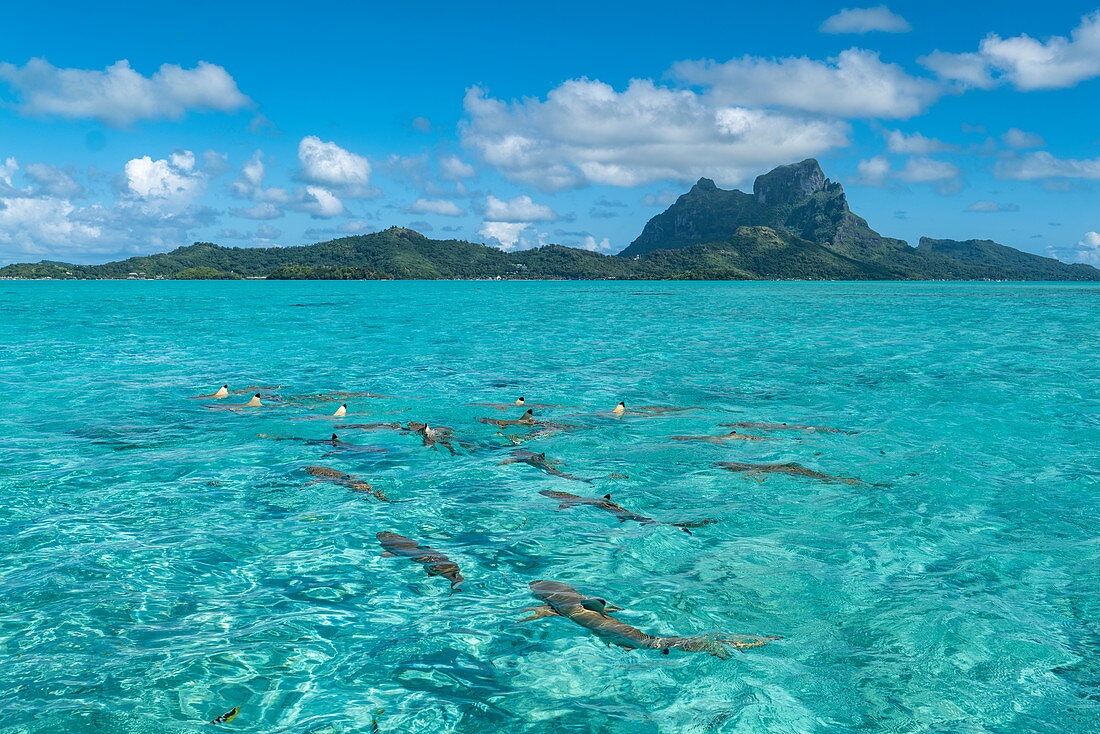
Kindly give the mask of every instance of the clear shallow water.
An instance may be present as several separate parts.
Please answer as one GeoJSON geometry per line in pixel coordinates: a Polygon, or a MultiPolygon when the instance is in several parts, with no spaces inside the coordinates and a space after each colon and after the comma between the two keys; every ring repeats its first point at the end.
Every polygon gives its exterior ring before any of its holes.
{"type": "Polygon", "coordinates": [[[0,283],[0,575],[0,732],[194,732],[235,704],[243,709],[226,731],[369,733],[373,711],[383,732],[917,732],[1100,731],[1100,572],[1098,288],[1073,284],[184,282],[4,283],[0,283]],[[319,458],[326,448],[257,438],[256,433],[324,438],[329,422],[286,420],[324,412],[290,407],[235,415],[187,398],[223,384],[284,386],[283,394],[366,391],[419,399],[349,399],[351,411],[406,411],[353,417],[353,421],[420,420],[446,425],[483,447],[454,456],[393,433],[342,432],[347,440],[389,450],[319,458]],[[628,608],[619,618],[653,634],[765,633],[785,639],[724,661],[704,655],[611,649],[565,619],[517,623],[531,579],[559,579],[628,608]],[[592,429],[525,443],[581,477],[628,474],[587,484],[550,477],[526,465],[498,466],[510,450],[474,417],[507,415],[463,403],[509,401],[520,394],[532,401],[589,406],[546,415],[606,410],[616,402],[705,407],[659,418],[573,417],[592,429]],[[413,536],[457,559],[470,582],[457,593],[407,560],[381,558],[374,534],[382,529],[413,536]],[[670,441],[672,434],[720,434],[717,424],[741,420],[807,423],[859,431],[855,435],[773,433],[783,441],[718,445],[670,441]],[[718,519],[689,536],[667,526],[622,523],[591,507],[558,511],[540,489],[612,495],[630,509],[664,520],[718,519]],[[795,462],[889,487],[852,486],[774,474],[759,480],[714,468],[715,461],[795,462]],[[382,504],[333,484],[308,484],[307,463],[364,475],[401,504],[382,504]]]}

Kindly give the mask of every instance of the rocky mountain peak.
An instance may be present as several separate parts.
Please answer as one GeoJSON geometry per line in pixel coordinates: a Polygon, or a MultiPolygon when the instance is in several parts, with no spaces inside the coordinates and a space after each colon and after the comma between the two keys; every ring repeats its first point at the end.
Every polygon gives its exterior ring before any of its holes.
{"type": "Polygon", "coordinates": [[[780,166],[756,178],[753,188],[753,196],[759,204],[767,206],[778,206],[797,203],[824,189],[830,184],[816,160],[811,158],[793,164],[780,166]]]}

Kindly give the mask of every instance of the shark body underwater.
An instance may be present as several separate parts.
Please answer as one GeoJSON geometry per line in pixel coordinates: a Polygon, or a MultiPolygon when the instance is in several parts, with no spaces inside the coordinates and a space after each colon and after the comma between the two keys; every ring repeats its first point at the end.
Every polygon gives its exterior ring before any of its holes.
{"type": "Polygon", "coordinates": [[[607,511],[614,516],[621,522],[632,521],[642,524],[661,524],[674,526],[686,533],[691,534],[690,527],[700,527],[717,522],[709,519],[689,522],[669,522],[661,521],[635,513],[612,501],[610,493],[600,498],[588,498],[561,491],[551,490],[541,490],[538,494],[560,501],[558,509],[564,509],[577,505],[586,505],[607,511]]]}
{"type": "Polygon", "coordinates": [[[769,464],[760,464],[729,462],[718,462],[718,466],[731,472],[744,472],[749,476],[770,473],[776,473],[807,477],[827,482],[840,483],[854,485],[863,485],[867,484],[858,478],[842,477],[825,474],[793,462],[769,464]]]}
{"type": "Polygon", "coordinates": [[[568,584],[546,580],[538,580],[529,583],[532,595],[542,601],[542,605],[521,610],[533,614],[518,621],[523,622],[548,617],[561,616],[587,629],[608,644],[630,649],[656,649],[667,655],[671,649],[706,653],[721,659],[729,659],[732,649],[741,650],[762,646],[781,637],[760,635],[708,635],[695,637],[651,636],[611,616],[609,612],[623,610],[603,599],[584,595],[568,584]]]}
{"type": "Polygon", "coordinates": [[[315,478],[310,484],[321,482],[329,482],[344,486],[357,492],[370,494],[383,502],[393,502],[383,492],[357,477],[325,466],[313,465],[305,467],[305,471],[315,478]]]}
{"type": "Polygon", "coordinates": [[[403,556],[422,564],[426,566],[426,573],[430,576],[441,576],[449,580],[452,589],[457,589],[465,582],[465,578],[461,575],[459,566],[445,555],[434,549],[426,546],[421,546],[417,541],[393,532],[384,531],[377,533],[376,537],[384,550],[382,554],[384,557],[403,556]]]}
{"type": "Polygon", "coordinates": [[[556,477],[589,483],[593,480],[577,477],[564,473],[553,465],[562,463],[548,460],[544,453],[539,453],[523,450],[516,450],[511,452],[511,458],[501,462],[500,465],[516,463],[525,463],[556,477]]]}

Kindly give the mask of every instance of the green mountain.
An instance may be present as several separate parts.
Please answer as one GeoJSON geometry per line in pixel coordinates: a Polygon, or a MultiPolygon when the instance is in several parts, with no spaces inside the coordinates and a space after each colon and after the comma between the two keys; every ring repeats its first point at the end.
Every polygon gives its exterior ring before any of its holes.
{"type": "Polygon", "coordinates": [[[457,240],[432,240],[411,229],[393,227],[373,234],[353,236],[307,246],[259,248],[228,248],[209,243],[198,243],[161,254],[133,258],[99,265],[84,266],[62,263],[15,264],[0,268],[0,277],[37,278],[126,278],[134,275],[151,278],[198,277],[202,278],[267,277],[275,279],[473,279],[496,278],[536,279],[611,279],[643,277],[650,269],[628,260],[556,245],[510,253],[485,245],[457,240]]]}
{"type": "Polygon", "coordinates": [[[649,221],[637,239],[616,257],[553,244],[516,253],[460,240],[432,240],[411,229],[393,227],[380,232],[296,247],[228,248],[201,242],[169,252],[98,265],[79,265],[49,261],[0,267],[0,278],[127,278],[234,279],[243,277],[281,279],[807,279],[856,280],[947,279],[1100,280],[1100,270],[1086,265],[1069,265],[984,240],[953,241],[922,238],[919,248],[878,234],[850,210],[842,185],[826,179],[817,161],[811,159],[778,168],[755,179],[752,194],[719,188],[705,177],[666,210],[649,221]]]}
{"type": "Polygon", "coordinates": [[[1080,280],[1087,281],[1098,280],[1098,269],[1085,264],[1068,264],[1055,259],[1027,253],[987,240],[970,240],[962,241],[922,237],[916,249],[917,254],[937,254],[988,272],[987,277],[1008,280],[1050,280],[1067,281],[1080,280]]]}
{"type": "Polygon", "coordinates": [[[948,279],[1100,280],[1100,271],[1087,265],[1068,265],[988,241],[966,248],[946,246],[947,240],[912,248],[905,241],[881,236],[850,209],[842,185],[826,178],[816,160],[808,159],[796,164],[781,166],[755,179],[752,195],[736,190],[719,190],[711,179],[702,178],[664,212],[652,218],[620,256],[651,259],[662,251],[682,251],[688,255],[701,245],[736,251],[739,263],[752,262],[751,273],[760,278],[817,277],[834,279],[948,279]],[[787,247],[777,251],[773,236],[786,237],[787,247]],[[840,258],[830,260],[821,250],[840,258]]]}

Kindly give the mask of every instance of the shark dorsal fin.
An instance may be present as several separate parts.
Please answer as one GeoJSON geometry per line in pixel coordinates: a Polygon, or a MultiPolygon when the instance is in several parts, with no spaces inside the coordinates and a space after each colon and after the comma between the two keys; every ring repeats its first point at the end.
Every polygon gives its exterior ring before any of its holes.
{"type": "Polygon", "coordinates": [[[603,497],[604,500],[611,501],[612,497],[611,494],[605,494],[603,497]]]}
{"type": "Polygon", "coordinates": [[[521,420],[533,419],[533,409],[528,409],[521,415],[521,420]]]}

